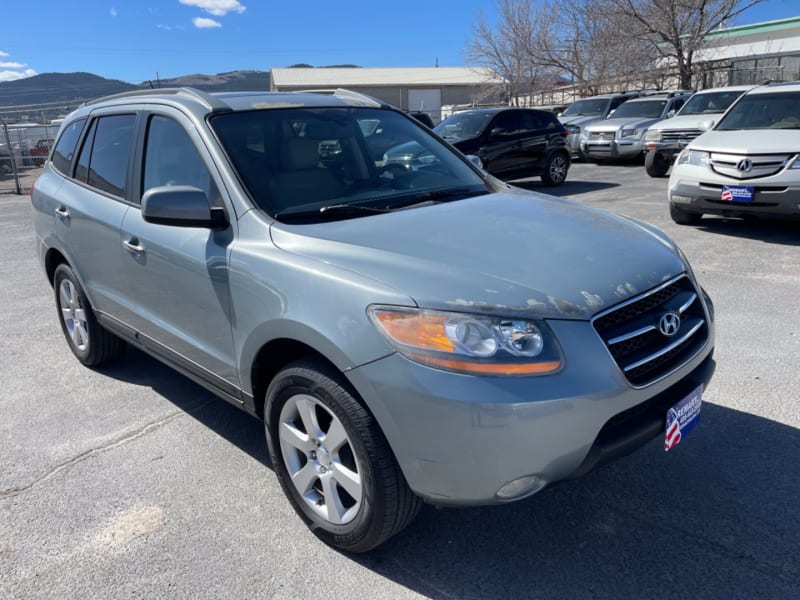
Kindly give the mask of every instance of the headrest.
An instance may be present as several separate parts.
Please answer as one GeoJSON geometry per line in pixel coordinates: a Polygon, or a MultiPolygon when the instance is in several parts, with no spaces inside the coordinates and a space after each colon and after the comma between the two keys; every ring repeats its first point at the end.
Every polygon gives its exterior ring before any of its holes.
{"type": "Polygon", "coordinates": [[[305,138],[288,138],[283,144],[281,156],[281,163],[284,169],[289,170],[302,170],[315,168],[318,164],[320,158],[319,151],[319,141],[305,138]]]}

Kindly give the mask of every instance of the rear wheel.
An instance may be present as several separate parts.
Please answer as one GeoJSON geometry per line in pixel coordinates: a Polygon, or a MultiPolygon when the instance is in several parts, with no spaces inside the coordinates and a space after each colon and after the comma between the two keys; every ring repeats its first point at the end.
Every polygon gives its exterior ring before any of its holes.
{"type": "Polygon", "coordinates": [[[569,159],[565,153],[557,152],[552,154],[546,159],[544,171],[541,177],[542,181],[546,186],[551,187],[561,185],[566,178],[569,167],[569,159]]]}
{"type": "Polygon", "coordinates": [[[116,359],[124,349],[124,342],[103,328],[97,321],[92,308],[74,273],[68,265],[62,264],[56,268],[54,275],[55,298],[62,330],[72,352],[81,363],[87,366],[96,366],[116,359]]]}
{"type": "Polygon", "coordinates": [[[648,175],[656,178],[665,177],[668,171],[670,166],[664,155],[659,152],[652,150],[647,152],[645,159],[645,168],[648,175]]]}
{"type": "Polygon", "coordinates": [[[406,527],[419,511],[422,502],[410,490],[383,434],[372,416],[359,402],[339,373],[323,363],[315,361],[299,361],[284,368],[270,384],[265,401],[267,438],[272,463],[281,486],[297,513],[315,534],[328,544],[352,552],[366,552],[376,547],[406,527]]]}
{"type": "Polygon", "coordinates": [[[670,216],[675,223],[683,225],[695,225],[699,224],[702,218],[702,213],[698,213],[688,212],[678,208],[671,204],[670,205],[670,216]]]}

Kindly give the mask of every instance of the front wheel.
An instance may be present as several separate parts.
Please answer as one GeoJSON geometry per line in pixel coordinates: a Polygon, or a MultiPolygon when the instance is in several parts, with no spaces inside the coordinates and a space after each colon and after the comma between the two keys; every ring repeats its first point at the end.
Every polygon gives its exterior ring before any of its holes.
{"type": "Polygon", "coordinates": [[[124,342],[103,328],[97,321],[92,308],[76,276],[68,265],[62,264],[56,268],[54,275],[55,298],[62,330],[72,352],[81,363],[87,366],[96,366],[116,359],[124,350],[124,342]]]}
{"type": "Polygon", "coordinates": [[[551,187],[557,186],[562,184],[566,178],[569,167],[569,160],[564,153],[557,152],[552,154],[546,159],[544,171],[541,177],[542,181],[546,186],[551,187]]]}
{"type": "Polygon", "coordinates": [[[655,178],[665,177],[670,167],[669,163],[662,153],[654,150],[647,151],[645,158],[645,168],[648,175],[655,178]]]}
{"type": "Polygon", "coordinates": [[[323,363],[315,361],[299,361],[284,368],[271,382],[265,398],[265,423],[270,456],[280,485],[296,511],[313,532],[325,542],[350,552],[366,552],[376,547],[403,529],[414,519],[421,505],[421,500],[411,492],[385,438],[371,414],[362,406],[340,374],[323,363]]]}

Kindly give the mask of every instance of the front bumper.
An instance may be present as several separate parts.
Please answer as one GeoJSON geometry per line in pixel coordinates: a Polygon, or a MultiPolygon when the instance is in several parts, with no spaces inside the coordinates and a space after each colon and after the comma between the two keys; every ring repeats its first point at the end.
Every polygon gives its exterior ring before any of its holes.
{"type": "Polygon", "coordinates": [[[733,180],[719,176],[705,168],[683,165],[679,168],[675,165],[669,184],[669,198],[672,205],[686,212],[734,217],[758,216],[768,218],[777,218],[800,219],[800,171],[795,171],[797,175],[792,183],[786,183],[786,174],[755,180],[733,180]],[[736,186],[749,186],[754,188],[753,200],[749,202],[737,202],[723,201],[721,197],[723,185],[736,186]]]}
{"type": "Polygon", "coordinates": [[[396,354],[347,372],[349,377],[382,428],[413,491],[427,501],[442,505],[480,505],[504,502],[496,494],[501,487],[521,477],[535,475],[547,484],[584,474],[599,465],[633,451],[664,429],[666,410],[701,383],[707,383],[713,372],[713,331],[703,349],[677,371],[643,389],[634,389],[624,378],[590,325],[580,321],[558,321],[550,323],[567,356],[564,370],[553,376],[520,378],[470,377],[424,367],[396,354]]]}
{"type": "Polygon", "coordinates": [[[601,159],[630,159],[635,158],[641,155],[643,151],[643,145],[641,140],[620,141],[616,140],[610,141],[597,141],[587,140],[581,142],[581,150],[583,155],[590,158],[601,159]]]}

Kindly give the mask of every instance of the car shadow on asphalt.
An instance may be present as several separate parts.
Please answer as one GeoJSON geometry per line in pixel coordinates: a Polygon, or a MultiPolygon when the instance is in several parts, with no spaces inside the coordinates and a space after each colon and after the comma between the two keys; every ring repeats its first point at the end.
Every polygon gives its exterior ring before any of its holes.
{"type": "Polygon", "coordinates": [[[526,179],[524,180],[510,180],[506,182],[511,185],[531,191],[538,192],[554,196],[563,197],[578,195],[611,188],[619,187],[619,184],[599,181],[572,181],[568,180],[556,187],[545,186],[541,181],[532,179],[526,179]]]}
{"type": "Polygon", "coordinates": [[[800,246],[800,220],[747,219],[739,219],[719,217],[706,215],[696,228],[714,234],[731,237],[744,238],[776,244],[785,245],[795,245],[800,246]]]}
{"type": "Polygon", "coordinates": [[[444,598],[709,598],[797,597],[800,590],[800,535],[796,526],[800,519],[800,480],[795,469],[800,452],[800,430],[753,415],[707,403],[703,407],[702,424],[671,452],[665,454],[662,441],[653,441],[633,455],[599,469],[583,479],[560,484],[529,499],[501,507],[437,510],[426,506],[408,530],[370,554],[353,559],[419,594],[444,598]]]}
{"type": "MultiPolygon", "coordinates": [[[[691,598],[797,598],[800,578],[800,535],[796,526],[800,519],[800,483],[796,466],[800,451],[800,430],[767,419],[706,402],[700,424],[675,450],[665,454],[661,441],[656,439],[634,454],[603,467],[581,479],[554,486],[529,499],[494,507],[436,509],[426,505],[409,528],[369,554],[344,556],[416,593],[435,598],[691,598]]],[[[129,349],[122,361],[100,370],[104,374],[137,385],[147,386],[256,460],[271,468],[260,422],[136,349],[129,349]]]]}
{"type": "Polygon", "coordinates": [[[245,452],[253,458],[271,469],[272,467],[267,450],[262,422],[196,384],[187,378],[138,349],[128,346],[124,355],[116,362],[96,370],[110,377],[136,385],[148,387],[202,424],[245,452]]]}

